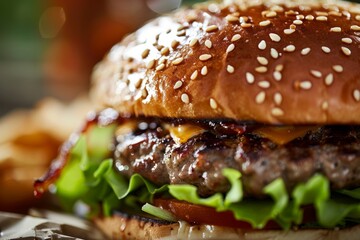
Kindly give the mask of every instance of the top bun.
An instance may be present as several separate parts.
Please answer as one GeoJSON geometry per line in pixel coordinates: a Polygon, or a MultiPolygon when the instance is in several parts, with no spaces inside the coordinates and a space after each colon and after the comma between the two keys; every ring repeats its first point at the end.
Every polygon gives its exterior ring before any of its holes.
{"type": "Polygon", "coordinates": [[[271,1],[247,0],[218,1],[195,5],[193,8],[179,10],[172,14],[155,19],[113,47],[109,53],[96,68],[93,76],[94,80],[93,96],[101,108],[112,107],[120,112],[137,115],[181,118],[229,118],[239,120],[251,120],[267,123],[300,124],[315,124],[360,123],[360,5],[341,1],[295,1],[275,0],[271,1]]]}

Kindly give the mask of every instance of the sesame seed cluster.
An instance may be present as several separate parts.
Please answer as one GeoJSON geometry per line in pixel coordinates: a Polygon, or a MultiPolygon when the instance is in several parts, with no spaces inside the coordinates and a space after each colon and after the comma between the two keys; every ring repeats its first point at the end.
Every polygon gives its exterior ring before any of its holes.
{"type": "Polygon", "coordinates": [[[265,122],[298,123],[323,123],[360,122],[360,7],[356,4],[337,1],[263,1],[225,0],[221,2],[200,4],[189,9],[182,9],[171,15],[161,17],[149,23],[114,47],[94,72],[95,93],[104,105],[113,107],[123,112],[169,117],[214,118],[222,117],[265,122]]]}

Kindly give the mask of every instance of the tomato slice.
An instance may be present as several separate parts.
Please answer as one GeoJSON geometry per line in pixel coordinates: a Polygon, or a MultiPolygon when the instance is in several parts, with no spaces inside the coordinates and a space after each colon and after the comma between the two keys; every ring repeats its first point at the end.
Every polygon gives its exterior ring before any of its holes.
{"type": "MultiPolygon", "coordinates": [[[[170,212],[174,215],[179,219],[194,224],[205,224],[236,228],[247,229],[253,229],[250,223],[245,222],[241,221],[235,219],[233,214],[231,211],[217,212],[214,208],[193,204],[189,203],[185,201],[181,201],[174,199],[169,199],[159,198],[154,200],[154,205],[170,212]]],[[[282,229],[277,223],[273,221],[269,221],[263,229],[282,229]]]]}

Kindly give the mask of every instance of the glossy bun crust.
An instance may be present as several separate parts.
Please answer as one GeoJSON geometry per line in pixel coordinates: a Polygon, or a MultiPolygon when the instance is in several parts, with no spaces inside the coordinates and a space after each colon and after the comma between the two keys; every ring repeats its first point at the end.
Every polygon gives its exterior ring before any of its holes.
{"type": "Polygon", "coordinates": [[[338,1],[283,1],[263,1],[225,0],[211,3],[200,4],[188,9],[181,9],[172,14],[155,19],[113,47],[109,53],[96,68],[93,76],[94,84],[92,93],[100,108],[112,107],[120,112],[138,115],[181,118],[230,118],[240,120],[252,120],[268,123],[319,123],[323,124],[348,123],[360,123],[360,5],[338,1]]]}

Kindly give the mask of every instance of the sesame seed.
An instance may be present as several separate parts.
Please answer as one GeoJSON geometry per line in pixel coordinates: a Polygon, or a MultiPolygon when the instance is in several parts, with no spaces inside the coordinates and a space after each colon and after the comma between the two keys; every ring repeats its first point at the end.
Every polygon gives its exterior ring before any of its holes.
{"type": "Polygon", "coordinates": [[[227,72],[230,73],[234,73],[234,67],[230,65],[227,65],[227,72]]]}
{"type": "Polygon", "coordinates": [[[179,41],[175,40],[174,39],[171,43],[171,47],[174,49],[179,45],[179,41]]]}
{"type": "Polygon", "coordinates": [[[170,48],[166,47],[162,49],[161,52],[162,55],[168,55],[169,53],[169,49],[170,48]]]}
{"type": "Polygon", "coordinates": [[[271,40],[275,42],[279,42],[281,39],[279,35],[274,33],[270,33],[269,36],[271,40]]]}
{"type": "Polygon", "coordinates": [[[332,73],[331,73],[327,75],[324,80],[325,81],[325,85],[329,86],[333,83],[334,79],[334,77],[332,73]]]}
{"type": "Polygon", "coordinates": [[[271,110],[271,114],[274,116],[283,116],[284,115],[284,111],[282,109],[278,108],[274,108],[271,110]]]}
{"type": "Polygon", "coordinates": [[[192,47],[195,46],[198,42],[198,40],[199,39],[195,38],[191,40],[189,44],[191,48],[192,47]]]}
{"type": "Polygon", "coordinates": [[[329,16],[335,16],[340,17],[343,15],[339,12],[335,11],[330,11],[329,14],[329,16]]]}
{"type": "Polygon", "coordinates": [[[304,55],[306,55],[310,53],[311,49],[309,48],[305,48],[301,50],[301,54],[304,55]]]}
{"type": "Polygon", "coordinates": [[[312,85],[313,84],[309,81],[302,81],[301,83],[300,81],[299,87],[302,89],[306,90],[311,89],[312,85]]]}
{"type": "Polygon", "coordinates": [[[352,18],[351,17],[351,13],[348,11],[344,11],[346,10],[342,11],[342,14],[348,19],[352,18]]]}
{"type": "Polygon", "coordinates": [[[239,22],[241,23],[245,23],[250,19],[246,16],[242,16],[239,18],[239,22]]]}
{"type": "Polygon", "coordinates": [[[246,72],[246,80],[249,84],[253,84],[255,80],[254,75],[249,72],[246,72]]]}
{"type": "Polygon", "coordinates": [[[263,73],[267,72],[267,67],[263,66],[258,66],[260,67],[256,67],[255,70],[255,71],[259,73],[263,73]]]}
{"type": "Polygon", "coordinates": [[[149,55],[150,51],[149,49],[145,49],[142,53],[142,57],[143,59],[147,57],[149,55]]]}
{"type": "Polygon", "coordinates": [[[355,89],[354,91],[353,89],[353,96],[355,100],[355,101],[359,102],[360,100],[360,90],[359,89],[355,89]]]}
{"type": "Polygon", "coordinates": [[[262,65],[267,65],[268,64],[268,60],[264,57],[257,57],[257,61],[262,65]]]}
{"type": "Polygon", "coordinates": [[[188,104],[190,101],[188,94],[184,93],[181,95],[181,101],[184,103],[188,104]]]}
{"type": "Polygon", "coordinates": [[[314,13],[318,16],[328,16],[328,13],[327,12],[317,11],[314,13]]]}
{"type": "Polygon", "coordinates": [[[289,28],[295,30],[296,29],[296,25],[292,24],[288,27],[291,27],[289,28]]]}
{"type": "Polygon", "coordinates": [[[258,104],[260,104],[264,103],[266,97],[266,93],[263,91],[262,91],[258,93],[255,98],[255,102],[258,104]]]}
{"type": "Polygon", "coordinates": [[[290,10],[288,11],[286,11],[285,14],[286,15],[292,16],[300,14],[296,11],[290,10]]]}
{"type": "Polygon", "coordinates": [[[248,28],[252,26],[252,24],[250,23],[246,23],[244,22],[239,25],[243,28],[248,28]]]}
{"type": "Polygon", "coordinates": [[[276,71],[281,72],[283,70],[284,66],[282,64],[278,64],[275,68],[276,71]]]}
{"type": "Polygon", "coordinates": [[[335,65],[332,67],[334,71],[339,73],[343,72],[343,67],[340,65],[335,65]]]}
{"type": "Polygon", "coordinates": [[[152,69],[155,65],[155,60],[154,59],[148,62],[146,67],[149,69],[152,69]]]}
{"type": "Polygon", "coordinates": [[[233,15],[228,15],[224,18],[229,22],[236,22],[240,19],[239,18],[233,15]]]}
{"type": "Polygon", "coordinates": [[[274,94],[274,101],[276,105],[280,105],[282,102],[282,97],[281,93],[278,92],[274,94]]]}
{"type": "Polygon", "coordinates": [[[275,5],[271,7],[270,10],[277,12],[283,12],[284,10],[284,8],[278,5],[275,5]]]}
{"type": "Polygon", "coordinates": [[[212,58],[212,55],[208,54],[203,54],[199,56],[199,60],[202,61],[206,61],[212,58]]]}
{"type": "Polygon", "coordinates": [[[207,66],[203,66],[201,70],[201,75],[205,76],[206,74],[207,76],[208,70],[207,66]]]}
{"type": "Polygon", "coordinates": [[[289,35],[295,32],[295,29],[284,29],[284,33],[288,35],[289,35]]]}
{"type": "Polygon", "coordinates": [[[210,25],[212,26],[209,26],[204,30],[209,33],[209,32],[213,32],[218,30],[218,26],[214,25],[210,25]]]}
{"type": "Polygon", "coordinates": [[[229,53],[234,50],[235,46],[234,44],[231,44],[227,47],[226,52],[229,53]]]}
{"type": "Polygon", "coordinates": [[[292,22],[296,25],[300,25],[303,24],[303,21],[302,21],[298,19],[296,20],[295,20],[292,22]]]}
{"type": "Polygon", "coordinates": [[[356,15],[355,18],[357,21],[360,21],[360,15],[356,15]]]}
{"type": "Polygon", "coordinates": [[[301,15],[298,15],[297,14],[296,19],[301,20],[303,20],[305,18],[304,15],[300,14],[301,15]]]}
{"type": "Polygon", "coordinates": [[[310,21],[314,20],[314,16],[312,15],[307,15],[305,18],[305,19],[310,21]]]}
{"type": "Polygon", "coordinates": [[[349,28],[352,30],[356,31],[360,31],[360,26],[357,25],[353,25],[349,28]]]}
{"type": "Polygon", "coordinates": [[[290,45],[286,46],[283,50],[287,52],[294,52],[295,50],[295,46],[293,45],[290,45]]]}
{"type": "Polygon", "coordinates": [[[165,64],[163,63],[162,63],[156,67],[156,71],[159,71],[164,69],[165,68],[165,64]]]}
{"type": "Polygon", "coordinates": [[[323,46],[320,48],[322,49],[324,53],[330,53],[331,51],[329,47],[323,46]]]}
{"type": "Polygon", "coordinates": [[[212,42],[210,40],[206,40],[205,42],[205,46],[210,49],[212,46],[212,42]]]}
{"type": "Polygon", "coordinates": [[[277,15],[278,14],[274,11],[270,11],[266,13],[265,16],[271,18],[272,17],[276,17],[277,15]]]}
{"type": "Polygon", "coordinates": [[[330,30],[330,32],[341,32],[341,27],[332,27],[330,30]]]}
{"type": "Polygon", "coordinates": [[[267,20],[259,22],[259,26],[267,26],[271,24],[271,21],[270,20],[267,20]]]}
{"type": "Polygon", "coordinates": [[[316,19],[318,21],[326,21],[329,19],[325,16],[317,16],[316,19]]]}
{"type": "Polygon", "coordinates": [[[216,101],[212,98],[210,98],[209,104],[210,102],[210,107],[213,109],[217,109],[218,106],[216,101]]]}
{"type": "Polygon", "coordinates": [[[324,101],[321,106],[322,110],[327,110],[329,106],[328,102],[326,101],[324,101]]]}
{"type": "Polygon", "coordinates": [[[183,82],[181,81],[177,81],[174,86],[173,89],[175,90],[180,88],[183,84],[183,82]]]}
{"type": "Polygon", "coordinates": [[[176,35],[179,36],[185,36],[186,32],[185,30],[180,30],[182,31],[178,31],[176,35]]]}
{"type": "Polygon", "coordinates": [[[165,64],[167,60],[166,58],[161,58],[158,63],[160,65],[161,64],[165,64]]]}
{"type": "Polygon", "coordinates": [[[144,79],[140,78],[136,80],[134,84],[135,88],[139,88],[143,80],[144,79]]]}
{"type": "Polygon", "coordinates": [[[279,55],[278,51],[276,49],[272,48],[270,50],[270,54],[272,58],[277,59],[279,55]]]}
{"type": "Polygon", "coordinates": [[[195,80],[196,79],[198,75],[198,71],[196,70],[191,74],[190,78],[191,80],[195,80]]]}
{"type": "Polygon", "coordinates": [[[258,86],[262,88],[266,89],[270,87],[270,82],[263,80],[265,81],[262,81],[258,82],[258,86]]]}
{"type": "Polygon", "coordinates": [[[208,5],[208,10],[213,13],[216,13],[220,11],[220,10],[218,6],[219,5],[217,5],[213,3],[212,3],[208,5]]]}
{"type": "Polygon", "coordinates": [[[144,89],[146,88],[142,89],[141,94],[142,92],[142,97],[145,98],[148,96],[148,93],[146,89],[144,89]]]}
{"type": "Polygon", "coordinates": [[[282,75],[281,72],[277,71],[274,71],[273,74],[273,76],[276,81],[280,81],[282,79],[282,75]]]}
{"type": "Polygon", "coordinates": [[[350,49],[345,47],[341,47],[342,52],[346,55],[349,56],[351,55],[351,50],[350,49]]]}
{"type": "Polygon", "coordinates": [[[231,42],[233,42],[238,41],[241,37],[241,35],[240,34],[236,34],[232,37],[231,42]]]}
{"type": "Polygon", "coordinates": [[[314,70],[310,70],[310,72],[313,76],[318,78],[322,77],[322,73],[320,71],[314,70]]]}
{"type": "Polygon", "coordinates": [[[186,26],[182,25],[178,27],[177,31],[180,31],[187,28],[186,26]]]}
{"type": "Polygon", "coordinates": [[[183,57],[180,57],[175,59],[172,61],[173,66],[174,65],[178,65],[183,62],[184,58],[183,60],[183,57]]]}
{"type": "Polygon", "coordinates": [[[309,6],[301,5],[299,5],[299,9],[302,11],[310,11],[313,9],[309,6]]]}
{"type": "Polygon", "coordinates": [[[266,42],[264,40],[260,41],[260,43],[258,44],[258,48],[261,50],[265,50],[266,48],[266,42]]]}
{"type": "Polygon", "coordinates": [[[351,44],[353,42],[351,38],[342,38],[342,42],[344,43],[351,44]]]}

